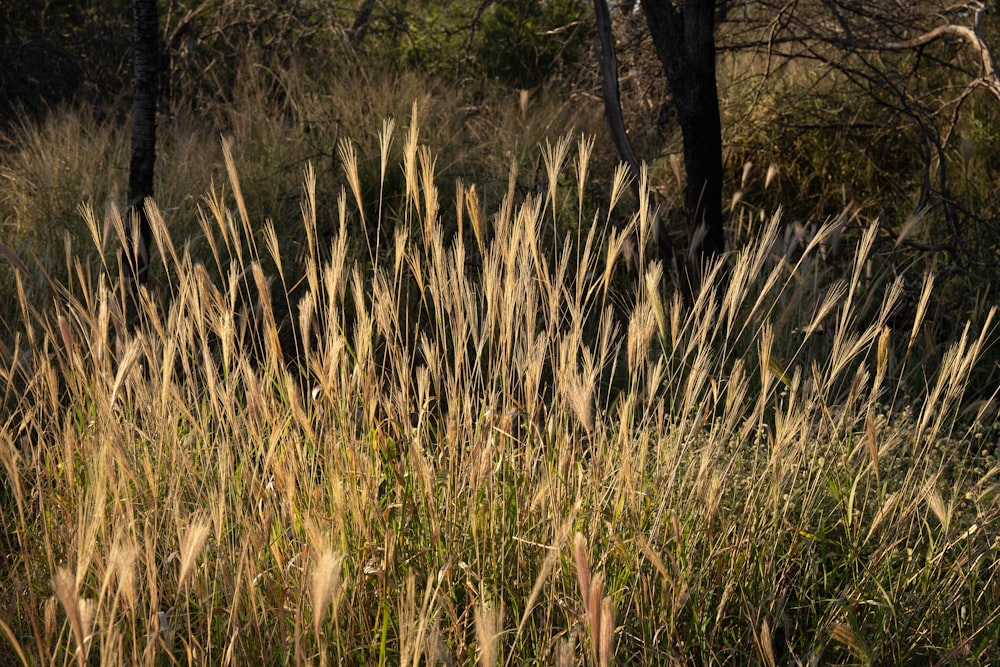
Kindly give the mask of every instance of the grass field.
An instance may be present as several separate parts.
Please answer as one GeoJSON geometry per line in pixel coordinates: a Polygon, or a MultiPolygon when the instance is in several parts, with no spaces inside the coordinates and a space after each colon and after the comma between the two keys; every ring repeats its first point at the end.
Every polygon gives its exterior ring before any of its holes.
{"type": "Polygon", "coordinates": [[[405,129],[384,123],[373,155],[339,142],[347,186],[330,210],[322,210],[311,165],[302,170],[301,215],[292,230],[251,219],[231,148],[225,143],[215,168],[225,175],[197,202],[198,233],[180,238],[152,203],[159,268],[135,332],[123,327],[116,254],[128,226],[116,209],[80,211],[93,243],[73,250],[47,304],[31,299],[35,269],[13,268],[20,325],[2,356],[0,664],[595,664],[859,665],[1000,664],[1000,491],[995,354],[995,308],[940,343],[927,316],[935,280],[904,286],[873,256],[877,222],[796,229],[777,216],[733,222],[747,235],[708,275],[690,307],[677,296],[647,248],[655,225],[644,177],[637,205],[621,170],[609,184],[591,179],[591,142],[570,136],[539,148],[542,187],[524,195],[512,174],[504,197],[491,204],[469,183],[454,185],[454,203],[443,204],[435,159],[413,122],[405,129]],[[598,185],[607,191],[595,214],[589,192],[598,185]],[[289,251],[283,238],[305,239],[289,251]]]}

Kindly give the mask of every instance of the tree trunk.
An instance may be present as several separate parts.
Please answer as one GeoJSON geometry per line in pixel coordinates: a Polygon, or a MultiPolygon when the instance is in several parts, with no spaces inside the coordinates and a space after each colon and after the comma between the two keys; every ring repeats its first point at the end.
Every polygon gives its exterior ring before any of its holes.
{"type": "Polygon", "coordinates": [[[714,31],[716,0],[690,0],[675,2],[668,0],[647,0],[642,5],[658,57],[663,65],[681,128],[687,181],[685,195],[686,208],[696,230],[703,224],[706,231],[698,249],[705,260],[723,253],[725,243],[722,214],[722,184],[723,178],[721,124],[716,80],[714,31]]]}
{"type": "MultiPolygon", "coordinates": [[[[636,202],[640,201],[639,187],[641,163],[630,142],[622,115],[617,61],[611,16],[606,0],[594,0],[597,35],[595,50],[600,70],[605,113],[611,135],[619,160],[627,164],[632,172],[631,186],[636,202]]],[[[657,249],[664,271],[664,275],[672,275],[689,301],[691,288],[687,272],[679,261],[678,254],[658,214],[654,221],[653,234],[657,242],[657,249]]]]}
{"type": "Polygon", "coordinates": [[[153,196],[158,76],[159,72],[159,38],[157,0],[133,0],[133,32],[134,89],[132,120],[132,129],[128,197],[128,229],[136,233],[125,253],[125,278],[126,282],[127,318],[130,326],[136,323],[138,312],[138,295],[140,287],[147,283],[152,230],[144,206],[145,199],[153,196]]]}
{"type": "Polygon", "coordinates": [[[606,0],[594,0],[597,34],[595,49],[600,70],[605,113],[612,139],[619,159],[629,165],[633,172],[634,184],[637,188],[640,164],[627,135],[621,111],[620,94],[615,48],[610,13],[606,0]]]}

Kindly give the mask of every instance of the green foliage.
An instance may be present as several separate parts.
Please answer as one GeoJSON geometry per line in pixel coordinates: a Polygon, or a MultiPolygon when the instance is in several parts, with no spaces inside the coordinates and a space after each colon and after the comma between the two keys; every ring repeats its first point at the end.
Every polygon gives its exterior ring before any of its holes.
{"type": "Polygon", "coordinates": [[[461,0],[436,1],[432,0],[398,0],[391,4],[392,10],[388,15],[381,15],[371,19],[377,24],[363,48],[372,53],[381,54],[387,65],[394,59],[396,67],[403,66],[423,71],[453,76],[467,69],[469,56],[470,40],[476,29],[478,4],[461,0]]]}
{"type": "Polygon", "coordinates": [[[554,0],[543,2],[536,0],[504,0],[493,5],[483,14],[482,33],[477,45],[477,58],[485,73],[498,79],[506,85],[517,88],[533,88],[541,84],[555,73],[578,62],[585,52],[590,34],[585,5],[577,0],[554,0]]]}

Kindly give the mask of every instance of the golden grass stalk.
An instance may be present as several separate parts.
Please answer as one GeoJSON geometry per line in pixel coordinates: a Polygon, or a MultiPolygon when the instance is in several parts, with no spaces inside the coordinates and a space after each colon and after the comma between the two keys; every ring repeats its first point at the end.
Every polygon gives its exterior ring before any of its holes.
{"type": "Polygon", "coordinates": [[[86,664],[90,646],[90,631],[93,620],[93,610],[89,601],[79,597],[78,592],[77,576],[65,568],[58,568],[51,582],[52,589],[63,608],[69,622],[74,642],[76,647],[75,654],[77,662],[81,667],[86,664]]]}
{"type": "Polygon", "coordinates": [[[180,541],[180,562],[178,578],[178,588],[183,588],[191,571],[195,561],[201,554],[210,531],[210,525],[206,520],[200,519],[187,527],[180,541]]]}
{"type": "Polygon", "coordinates": [[[341,572],[344,556],[331,550],[324,550],[316,562],[311,577],[310,591],[313,613],[313,627],[315,635],[319,638],[321,628],[331,605],[333,606],[333,614],[336,619],[342,593],[341,572]]]}
{"type": "Polygon", "coordinates": [[[614,618],[614,607],[611,597],[604,595],[604,579],[601,573],[592,576],[588,563],[586,539],[578,531],[574,537],[573,550],[579,586],[591,638],[591,654],[594,664],[607,667],[611,662],[615,629],[614,618]]]}
{"type": "Polygon", "coordinates": [[[504,610],[501,605],[499,608],[483,599],[475,608],[475,624],[478,647],[478,664],[482,667],[492,667],[496,664],[498,647],[498,640],[503,629],[503,622],[504,610]]]}

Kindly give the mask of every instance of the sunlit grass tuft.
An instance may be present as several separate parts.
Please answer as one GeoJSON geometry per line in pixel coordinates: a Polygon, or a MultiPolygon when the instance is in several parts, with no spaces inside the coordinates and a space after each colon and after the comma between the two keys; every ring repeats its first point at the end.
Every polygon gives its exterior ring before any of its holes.
{"type": "MultiPolygon", "coordinates": [[[[515,164],[503,199],[492,206],[472,185],[455,185],[464,223],[443,221],[436,162],[413,116],[394,166],[392,122],[379,133],[378,183],[364,182],[358,145],[339,143],[348,183],[331,212],[320,213],[314,169],[304,168],[299,258],[294,266],[282,263],[281,240],[270,225],[255,236],[233,147],[222,145],[228,183],[211,188],[198,207],[200,238],[179,239],[155,203],[149,207],[163,273],[134,333],[124,327],[112,252],[128,234],[119,214],[83,210],[100,271],[69,263],[72,285],[55,285],[52,308],[21,300],[23,327],[0,369],[10,387],[0,439],[5,546],[4,641],[33,663],[164,664],[338,663],[510,665],[532,660],[565,664],[990,662],[998,659],[1000,474],[995,452],[978,443],[991,424],[962,414],[974,369],[993,336],[993,309],[976,328],[970,324],[930,373],[916,351],[925,308],[904,328],[893,328],[902,285],[869,275],[875,225],[856,237],[852,263],[829,263],[824,254],[841,230],[836,220],[793,241],[775,215],[749,244],[711,268],[690,308],[663,283],[664,268],[644,250],[653,225],[644,173],[640,210],[591,215],[583,204],[591,142],[562,139],[541,149],[546,185],[518,195],[515,164]],[[405,175],[402,192],[390,192],[392,170],[405,175]],[[391,196],[402,206],[389,217],[381,199],[391,196]],[[320,214],[338,221],[333,231],[319,229],[320,214]],[[925,391],[913,392],[913,373],[923,374],[925,391]]],[[[622,171],[609,186],[615,203],[626,186],[622,171]]]]}

